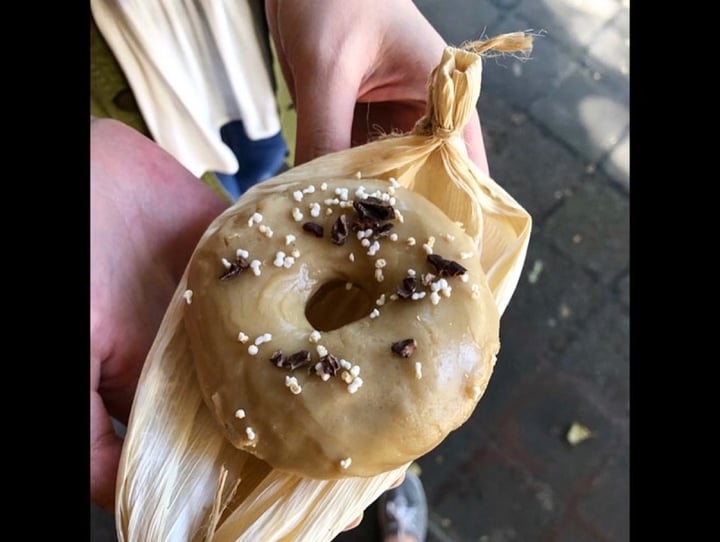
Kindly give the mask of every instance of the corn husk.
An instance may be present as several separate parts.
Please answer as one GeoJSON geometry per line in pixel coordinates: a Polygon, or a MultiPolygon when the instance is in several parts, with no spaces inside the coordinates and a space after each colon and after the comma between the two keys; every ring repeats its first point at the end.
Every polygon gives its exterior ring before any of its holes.
{"type": "MultiPolygon", "coordinates": [[[[183,276],[164,318],[141,375],[125,439],[117,483],[116,523],[119,541],[267,541],[283,540],[323,542],[331,540],[403,474],[407,466],[370,478],[349,478],[331,481],[313,480],[278,471],[259,459],[230,445],[205,405],[195,375],[192,354],[182,321],[187,278],[183,276]]],[[[467,155],[461,131],[470,118],[480,93],[482,53],[493,50],[512,51],[530,48],[530,38],[522,34],[511,34],[472,44],[463,49],[448,47],[430,79],[428,114],[419,121],[411,135],[390,136],[356,148],[321,157],[252,188],[209,226],[200,244],[222,224],[226,216],[247,205],[252,205],[269,193],[292,185],[337,177],[395,178],[399,183],[426,196],[454,220],[461,222],[477,243],[483,267],[500,313],[507,307],[523,268],[531,227],[531,217],[499,184],[478,169],[467,155]]]]}

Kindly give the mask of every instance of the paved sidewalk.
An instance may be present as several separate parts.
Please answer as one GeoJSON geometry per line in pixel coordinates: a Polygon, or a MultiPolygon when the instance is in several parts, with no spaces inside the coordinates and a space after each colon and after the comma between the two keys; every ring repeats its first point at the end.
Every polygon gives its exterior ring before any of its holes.
{"type": "MultiPolygon", "coordinates": [[[[527,208],[535,220],[524,274],[501,323],[502,348],[491,384],[470,421],[419,462],[431,512],[428,542],[626,542],[629,536],[629,0],[415,0],[418,6],[451,45],[518,29],[539,32],[531,58],[525,62],[510,57],[487,59],[479,106],[492,177],[527,208]],[[589,439],[573,446],[566,441],[567,430],[575,421],[592,431],[589,439]]],[[[337,538],[338,542],[379,541],[374,507],[369,508],[360,527],[337,538]]],[[[112,541],[112,525],[96,515],[93,542],[112,541]]]]}
{"type": "MultiPolygon", "coordinates": [[[[485,60],[479,108],[492,176],[533,215],[534,225],[524,274],[501,324],[502,347],[490,386],[470,421],[419,462],[430,508],[429,542],[625,542],[629,535],[629,0],[416,0],[417,5],[451,45],[459,45],[466,41],[516,30],[541,32],[529,61],[498,57],[485,60]],[[572,447],[565,436],[573,421],[590,428],[591,438],[572,447]]],[[[339,536],[338,542],[379,541],[374,507],[357,530],[339,536]]]]}

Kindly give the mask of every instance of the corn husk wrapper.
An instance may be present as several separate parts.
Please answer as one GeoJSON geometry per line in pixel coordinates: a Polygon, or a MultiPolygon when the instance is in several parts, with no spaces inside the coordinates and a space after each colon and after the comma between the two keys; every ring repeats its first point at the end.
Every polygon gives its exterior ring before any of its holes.
{"type": "MultiPolygon", "coordinates": [[[[120,542],[307,540],[315,542],[330,541],[403,474],[407,466],[370,478],[350,478],[332,481],[314,480],[278,471],[252,455],[234,448],[223,436],[218,425],[202,399],[183,322],[186,276],[182,277],[144,366],[129,422],[118,476],[116,514],[117,531],[120,542]]],[[[418,122],[412,134],[388,137],[359,147],[318,158],[252,188],[209,226],[200,244],[231,214],[255,203],[269,193],[292,186],[360,173],[364,177],[394,179],[435,203],[454,220],[462,222],[479,247],[482,264],[501,315],[515,290],[525,258],[531,227],[531,217],[500,185],[478,169],[468,157],[461,132],[474,110],[480,91],[483,52],[529,50],[530,38],[522,33],[501,36],[460,49],[448,47],[431,77],[427,115],[418,122]]]]}

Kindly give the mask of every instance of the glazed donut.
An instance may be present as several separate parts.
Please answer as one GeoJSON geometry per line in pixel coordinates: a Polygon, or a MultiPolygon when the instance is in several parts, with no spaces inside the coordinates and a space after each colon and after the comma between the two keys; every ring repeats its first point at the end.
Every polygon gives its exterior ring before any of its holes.
{"type": "Polygon", "coordinates": [[[274,468],[316,479],[335,479],[351,476],[372,476],[401,466],[427,453],[468,419],[487,386],[499,348],[499,315],[480,263],[478,248],[464,230],[431,202],[391,180],[336,178],[314,183],[268,181],[261,197],[243,199],[223,215],[199,244],[188,266],[184,320],[203,397],[232,445],[260,457],[274,468]]]}

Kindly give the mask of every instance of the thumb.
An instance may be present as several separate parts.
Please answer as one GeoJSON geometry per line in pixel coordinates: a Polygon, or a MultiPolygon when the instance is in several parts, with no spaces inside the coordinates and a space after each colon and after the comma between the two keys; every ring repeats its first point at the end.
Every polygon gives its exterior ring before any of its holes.
{"type": "Polygon", "coordinates": [[[99,394],[91,389],[90,430],[91,500],[111,513],[114,513],[116,479],[123,441],[116,434],[110,417],[99,394]]]}
{"type": "Polygon", "coordinates": [[[320,72],[309,70],[304,73],[302,79],[296,77],[295,86],[295,102],[297,117],[297,124],[295,158],[296,166],[323,155],[350,147],[353,118],[359,83],[346,76],[336,73],[341,69],[336,66],[332,66],[328,69],[320,72]]]}

